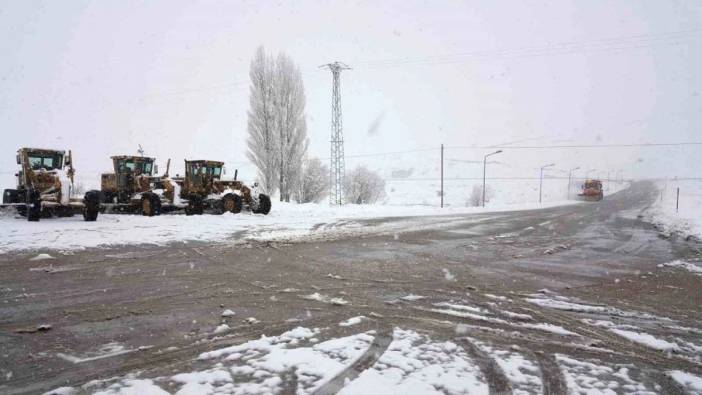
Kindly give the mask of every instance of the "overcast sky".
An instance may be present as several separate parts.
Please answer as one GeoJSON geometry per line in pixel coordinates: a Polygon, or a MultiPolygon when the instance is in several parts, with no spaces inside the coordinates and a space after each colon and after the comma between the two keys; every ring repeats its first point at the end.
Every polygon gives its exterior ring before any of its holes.
{"type": "MultiPolygon", "coordinates": [[[[317,66],[339,60],[354,68],[342,74],[342,103],[347,155],[436,147],[497,144],[519,141],[526,145],[648,143],[702,141],[700,125],[702,118],[702,1],[397,1],[343,2],[89,1],[4,1],[0,2],[0,128],[3,138],[0,153],[3,188],[11,185],[15,150],[22,146],[73,149],[77,170],[97,183],[98,172],[110,169],[109,155],[135,153],[139,143],[162,164],[170,156],[180,168],[183,158],[221,159],[248,172],[243,177],[253,179],[253,170],[238,162],[245,161],[246,115],[248,108],[248,67],[257,46],[262,45],[270,52],[286,51],[300,66],[305,84],[311,155],[326,158],[329,154],[331,75],[317,66]]],[[[702,146],[680,148],[548,150],[506,150],[499,160],[533,166],[552,160],[562,169],[577,166],[627,170],[633,176],[697,176],[702,146]]],[[[480,161],[486,150],[452,150],[451,156],[480,161]]]]}

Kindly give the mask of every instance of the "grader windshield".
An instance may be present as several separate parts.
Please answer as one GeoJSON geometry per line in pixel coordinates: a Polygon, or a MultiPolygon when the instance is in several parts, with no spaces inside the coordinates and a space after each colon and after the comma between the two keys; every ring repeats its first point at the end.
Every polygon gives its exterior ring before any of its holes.
{"type": "Polygon", "coordinates": [[[61,169],[63,166],[63,152],[41,151],[28,151],[27,156],[29,167],[33,170],[41,170],[39,169],[50,170],[61,169]]]}
{"type": "Polygon", "coordinates": [[[188,161],[186,165],[188,168],[187,170],[190,176],[195,177],[202,177],[206,176],[209,178],[219,179],[221,177],[223,164],[219,162],[203,161],[188,161]]]}
{"type": "Polygon", "coordinates": [[[115,161],[116,173],[120,174],[127,173],[132,173],[136,175],[152,176],[154,158],[138,157],[128,157],[126,158],[117,158],[115,161]]]}

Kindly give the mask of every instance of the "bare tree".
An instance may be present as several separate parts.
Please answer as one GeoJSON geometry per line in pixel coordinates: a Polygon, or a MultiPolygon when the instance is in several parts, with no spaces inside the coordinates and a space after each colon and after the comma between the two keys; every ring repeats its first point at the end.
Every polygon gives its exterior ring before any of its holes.
{"type": "Polygon", "coordinates": [[[308,145],[305,115],[305,99],[304,88],[300,71],[289,56],[282,53],[277,56],[275,67],[276,72],[275,87],[275,113],[274,117],[279,146],[278,171],[280,195],[281,201],[289,202],[295,184],[299,179],[303,161],[308,145]]]}
{"type": "Polygon", "coordinates": [[[265,54],[264,48],[259,46],[250,67],[250,108],[248,112],[248,123],[247,156],[257,168],[259,183],[263,192],[271,195],[275,193],[278,187],[279,157],[278,133],[275,127],[275,96],[275,71],[273,58],[265,54]]]}
{"type": "Polygon", "coordinates": [[[323,199],[328,192],[329,186],[329,169],[327,165],[323,164],[319,158],[305,159],[302,169],[301,175],[295,188],[294,199],[299,203],[306,203],[313,202],[317,203],[323,199]]]}
{"type": "Polygon", "coordinates": [[[358,166],[350,172],[346,174],[344,186],[346,202],[356,204],[367,204],[374,203],[385,197],[385,181],[381,178],[379,174],[375,173],[363,166],[358,166]]]}

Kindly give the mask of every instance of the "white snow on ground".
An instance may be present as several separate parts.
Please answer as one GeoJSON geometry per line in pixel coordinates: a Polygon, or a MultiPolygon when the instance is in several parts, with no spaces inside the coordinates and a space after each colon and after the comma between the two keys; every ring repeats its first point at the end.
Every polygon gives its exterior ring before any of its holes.
{"type": "Polygon", "coordinates": [[[448,269],[444,268],[442,271],[444,275],[445,280],[450,281],[456,281],[455,275],[452,274],[448,269]]]}
{"type": "Polygon", "coordinates": [[[665,263],[657,265],[659,267],[667,267],[680,268],[702,276],[702,263],[698,263],[688,262],[680,260],[676,260],[674,261],[665,263]]]}
{"type": "Polygon", "coordinates": [[[455,317],[466,318],[476,320],[501,324],[509,325],[509,322],[501,319],[489,316],[490,314],[488,311],[477,307],[461,305],[447,302],[442,302],[434,304],[434,305],[441,308],[424,309],[424,310],[455,317]]]}
{"type": "Polygon", "coordinates": [[[415,301],[427,298],[425,296],[410,294],[400,298],[401,300],[408,301],[415,301]]]}
{"type": "Polygon", "coordinates": [[[659,350],[666,351],[674,350],[678,349],[677,344],[666,341],[655,337],[647,333],[630,331],[612,328],[610,331],[629,340],[646,346],[652,348],[659,350]]]}
{"type": "Polygon", "coordinates": [[[50,259],[54,259],[54,257],[50,255],[45,253],[41,253],[34,257],[29,259],[31,261],[38,261],[50,259]]]}
{"type": "Polygon", "coordinates": [[[645,217],[652,222],[660,224],[667,232],[677,232],[687,235],[693,235],[702,239],[702,180],[669,180],[660,182],[656,185],[662,190],[662,200],[660,193],[651,209],[646,212],[645,217]],[[679,205],[677,212],[676,207],[677,188],[680,188],[679,205]]]}
{"type": "Polygon", "coordinates": [[[413,331],[396,328],[393,334],[393,340],[387,350],[373,366],[363,372],[340,391],[340,395],[381,393],[387,395],[398,394],[488,394],[488,387],[479,368],[462,348],[452,342],[434,342],[428,337],[413,331]]]}
{"type": "Polygon", "coordinates": [[[493,294],[486,293],[483,295],[491,299],[502,301],[510,301],[510,299],[504,296],[495,295],[493,294]]]}
{"type": "MultiPolygon", "coordinates": [[[[633,342],[635,342],[650,348],[663,351],[673,351],[678,355],[699,363],[702,358],[702,347],[692,342],[670,333],[663,333],[657,337],[643,331],[637,326],[625,324],[617,324],[613,322],[604,320],[582,319],[583,322],[589,325],[606,328],[610,331],[633,342]],[[660,337],[666,337],[662,340],[660,337]]],[[[668,325],[663,328],[692,333],[699,333],[697,329],[683,327],[675,325],[668,325]]],[[[657,322],[653,329],[660,331],[661,325],[657,322]]]]}
{"type": "Polygon", "coordinates": [[[571,394],[602,394],[609,395],[622,394],[655,395],[658,391],[653,391],[642,383],[633,380],[630,376],[628,367],[613,367],[603,366],[601,361],[592,361],[592,362],[577,360],[568,356],[556,354],[555,358],[565,378],[568,389],[571,394]]]}
{"type": "Polygon", "coordinates": [[[222,324],[218,326],[217,326],[214,331],[213,333],[215,334],[219,334],[224,333],[230,331],[231,328],[226,324],[222,324]]]}
{"type": "Polygon", "coordinates": [[[560,335],[571,336],[581,336],[577,334],[566,329],[561,326],[551,324],[547,323],[522,323],[518,325],[526,328],[536,329],[560,335]]]}
{"type": "MultiPolygon", "coordinates": [[[[560,326],[547,323],[536,323],[514,322],[507,321],[496,317],[490,312],[484,309],[476,307],[457,304],[449,302],[440,302],[434,304],[437,308],[426,309],[420,308],[419,309],[460,318],[466,318],[481,321],[517,327],[539,330],[565,336],[581,336],[576,333],[570,331],[560,326]]],[[[531,320],[532,316],[508,312],[499,311],[500,314],[510,318],[517,318],[523,320],[531,320]]]]}
{"type": "Polygon", "coordinates": [[[475,345],[490,357],[493,358],[502,370],[509,381],[515,395],[520,395],[539,394],[543,392],[543,387],[540,370],[535,362],[527,359],[521,354],[517,352],[498,349],[485,343],[475,339],[468,339],[475,345]]]}
{"type": "Polygon", "coordinates": [[[198,358],[198,366],[205,366],[199,370],[177,373],[169,376],[146,379],[134,374],[119,378],[98,382],[90,382],[81,387],[84,392],[108,394],[138,394],[142,395],[175,393],[179,395],[188,394],[266,394],[281,393],[284,383],[283,376],[294,375],[298,394],[310,394],[350,365],[367,350],[373,339],[372,333],[363,333],[341,338],[336,338],[310,346],[300,346],[301,343],[319,334],[320,330],[299,327],[278,336],[264,337],[237,345],[203,353],[198,358]]]}
{"type": "Polygon", "coordinates": [[[603,306],[597,306],[575,303],[560,300],[556,300],[548,298],[527,298],[526,301],[543,307],[555,309],[559,310],[579,312],[604,312],[608,309],[603,306]]]}
{"type": "Polygon", "coordinates": [[[490,313],[488,311],[482,308],[472,306],[462,305],[454,303],[448,302],[440,302],[433,305],[439,307],[444,307],[455,310],[463,310],[475,313],[484,314],[490,313]]]}
{"type": "Polygon", "coordinates": [[[170,395],[170,394],[154,384],[152,380],[144,379],[141,380],[137,379],[127,379],[122,382],[116,383],[105,389],[105,390],[93,392],[93,395],[170,395]]]}
{"type": "Polygon", "coordinates": [[[529,320],[533,320],[533,317],[531,315],[527,314],[511,312],[511,311],[502,310],[501,312],[500,310],[500,314],[508,318],[513,318],[513,319],[529,321],[529,320]]]}
{"type": "Polygon", "coordinates": [[[223,317],[228,317],[235,316],[236,314],[233,310],[229,309],[227,309],[223,311],[221,315],[223,317]]]}
{"type": "Polygon", "coordinates": [[[355,325],[360,324],[363,320],[368,319],[364,316],[357,316],[355,317],[350,318],[340,323],[339,322],[339,326],[346,327],[355,325]]]}
{"type": "Polygon", "coordinates": [[[689,393],[696,395],[702,395],[702,377],[697,376],[681,371],[671,371],[667,373],[689,393]]]}
{"type": "Polygon", "coordinates": [[[268,216],[245,212],[238,214],[188,216],[182,215],[165,215],[150,217],[135,215],[101,214],[96,222],[84,222],[81,216],[62,218],[43,219],[38,223],[29,222],[21,217],[6,213],[0,216],[0,253],[19,250],[52,250],[65,251],[103,246],[135,244],[150,244],[163,245],[174,242],[193,241],[238,242],[246,240],[285,240],[303,237],[330,237],[336,234],[367,232],[392,232],[419,229],[427,224],[425,219],[404,219],[392,224],[378,224],[361,228],[357,220],[387,217],[433,216],[437,215],[490,213],[550,207],[573,202],[536,203],[494,206],[485,208],[469,207],[450,207],[371,205],[330,206],[326,204],[297,204],[276,202],[268,216]]]}
{"type": "Polygon", "coordinates": [[[626,317],[634,317],[642,319],[647,319],[672,322],[671,318],[656,316],[651,314],[638,311],[625,311],[609,306],[593,305],[578,301],[572,300],[566,297],[557,295],[547,292],[548,295],[540,294],[532,294],[524,301],[544,307],[559,310],[583,313],[588,313],[605,314],[613,316],[626,317]]]}

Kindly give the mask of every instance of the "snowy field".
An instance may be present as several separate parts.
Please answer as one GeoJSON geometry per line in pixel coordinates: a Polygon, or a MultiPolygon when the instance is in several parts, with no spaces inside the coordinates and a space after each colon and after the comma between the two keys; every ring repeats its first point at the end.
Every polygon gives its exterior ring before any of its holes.
{"type": "MultiPolygon", "coordinates": [[[[493,200],[486,208],[479,207],[453,206],[441,208],[436,206],[380,204],[370,205],[347,205],[340,207],[332,207],[325,203],[315,204],[300,204],[274,202],[272,212],[266,216],[248,213],[217,215],[188,216],[182,215],[164,215],[157,217],[145,217],[137,215],[100,215],[96,222],[84,222],[81,217],[44,219],[37,223],[31,223],[11,212],[5,212],[0,218],[0,253],[21,250],[44,250],[67,251],[102,246],[145,244],[162,245],[175,242],[202,241],[226,242],[288,240],[306,237],[319,239],[347,233],[356,234],[362,230],[359,220],[388,217],[421,217],[452,214],[471,214],[543,208],[578,203],[572,200],[558,199],[545,200],[541,205],[536,201],[523,201],[524,188],[509,189],[513,194],[502,193],[503,197],[513,196],[509,199],[493,200]]],[[[379,224],[372,229],[366,226],[362,231],[393,231],[385,225],[379,224]]],[[[401,221],[394,226],[408,230],[401,221]]],[[[561,187],[555,184],[549,184],[553,187],[561,187]]],[[[618,190],[613,187],[610,192],[618,190]]]]}
{"type": "Polygon", "coordinates": [[[660,182],[656,185],[660,188],[660,193],[655,204],[648,213],[651,219],[656,223],[660,224],[667,232],[674,233],[680,233],[686,236],[691,235],[696,237],[702,239],[702,180],[669,180],[660,182]],[[676,211],[677,191],[679,187],[679,196],[678,207],[676,211]]]}

